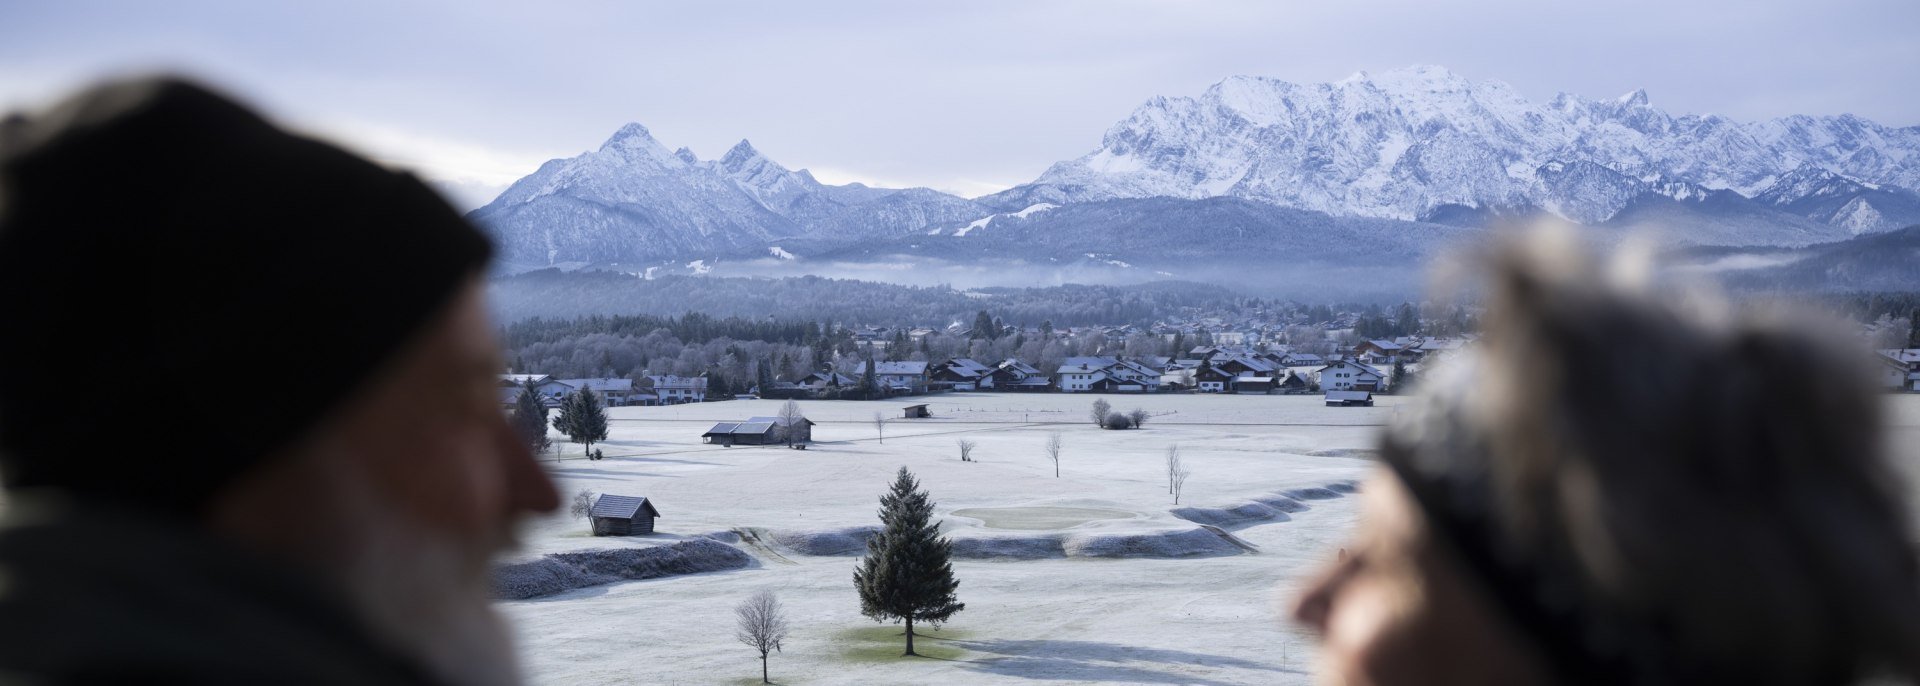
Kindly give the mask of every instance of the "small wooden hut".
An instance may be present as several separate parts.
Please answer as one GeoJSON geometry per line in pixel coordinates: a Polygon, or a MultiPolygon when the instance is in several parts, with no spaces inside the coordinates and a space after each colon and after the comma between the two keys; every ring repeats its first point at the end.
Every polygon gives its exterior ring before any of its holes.
{"type": "Polygon", "coordinates": [[[906,406],[904,409],[904,418],[910,419],[925,418],[930,418],[931,414],[926,403],[906,406]]]}
{"type": "Polygon", "coordinates": [[[661,515],[650,501],[644,497],[604,494],[596,499],[590,511],[593,535],[598,536],[618,536],[650,534],[654,533],[654,520],[661,515]]]}

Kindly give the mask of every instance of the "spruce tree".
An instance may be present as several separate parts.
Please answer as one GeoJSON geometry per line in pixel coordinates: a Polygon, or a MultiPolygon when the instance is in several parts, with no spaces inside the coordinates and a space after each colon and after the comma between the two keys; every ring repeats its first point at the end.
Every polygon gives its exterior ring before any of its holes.
{"type": "Polygon", "coordinates": [[[513,421],[516,430],[530,450],[536,454],[544,452],[552,446],[547,434],[547,409],[538,394],[533,383],[529,380],[525,383],[516,399],[513,415],[513,421]]]}
{"type": "Polygon", "coordinates": [[[608,434],[608,420],[597,396],[588,388],[583,388],[567,396],[561,405],[560,412],[553,422],[554,428],[567,435],[570,442],[585,444],[583,450],[590,453],[593,443],[605,440],[608,434]]]}
{"type": "Polygon", "coordinates": [[[876,364],[870,350],[864,361],[864,367],[860,381],[864,398],[878,397],[879,389],[876,374],[876,364]]]}
{"type": "Polygon", "coordinates": [[[950,541],[939,535],[938,524],[932,520],[934,504],[907,469],[902,466],[888,494],[880,497],[883,530],[868,540],[868,553],[853,573],[863,615],[880,622],[893,620],[905,622],[905,655],[914,655],[914,623],[923,622],[937,627],[966,606],[956,598],[957,581],[952,574],[950,541]]]}

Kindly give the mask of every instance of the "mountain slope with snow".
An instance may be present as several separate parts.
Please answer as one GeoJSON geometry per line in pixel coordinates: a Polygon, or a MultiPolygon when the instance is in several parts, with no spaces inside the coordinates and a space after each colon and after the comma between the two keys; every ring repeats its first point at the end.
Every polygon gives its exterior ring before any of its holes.
{"type": "MultiPolygon", "coordinates": [[[[979,200],[1005,212],[1041,202],[1057,204],[1161,196],[1188,199],[1230,197],[1342,216],[1420,220],[1443,208],[1543,209],[1580,223],[1601,224],[1650,194],[1688,201],[1716,190],[1731,190],[1748,199],[1759,195],[1806,167],[1868,185],[1920,189],[1920,127],[1892,128],[1850,115],[1827,117],[1796,116],[1745,124],[1714,115],[1671,115],[1653,106],[1643,90],[1600,102],[1562,93],[1547,103],[1533,103],[1499,80],[1472,82],[1440,67],[1414,67],[1377,74],[1362,73],[1333,84],[1300,84],[1260,77],[1232,77],[1215,84],[1198,97],[1153,97],[1108,131],[1098,149],[1077,159],[1056,163],[1033,182],[979,200]]],[[[1827,238],[1900,226],[1898,218],[1875,220],[1868,208],[1813,218],[1835,229],[1827,238]]],[[[1768,226],[1753,226],[1756,243],[1798,240],[1796,228],[1771,237],[1768,226]]]]}
{"type": "Polygon", "coordinates": [[[702,161],[685,148],[670,152],[640,124],[628,124],[599,148],[572,158],[553,160],[514,184],[491,203],[467,215],[495,239],[504,272],[564,264],[644,264],[691,259],[767,257],[775,246],[787,254],[780,259],[846,243],[895,237],[931,225],[971,219],[992,211],[972,201],[927,189],[884,189],[855,184],[835,186],[820,183],[807,170],[792,171],[769,159],[743,139],[718,160],[702,161]]]}

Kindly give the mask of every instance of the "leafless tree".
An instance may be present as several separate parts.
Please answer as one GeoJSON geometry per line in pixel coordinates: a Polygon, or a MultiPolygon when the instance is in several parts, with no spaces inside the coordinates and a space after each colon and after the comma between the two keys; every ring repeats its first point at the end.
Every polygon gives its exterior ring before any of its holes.
{"type": "Polygon", "coordinates": [[[1190,368],[1185,368],[1178,371],[1178,382],[1183,390],[1192,390],[1195,380],[1195,372],[1190,368]]]}
{"type": "Polygon", "coordinates": [[[1142,408],[1136,408],[1126,414],[1135,429],[1142,428],[1145,422],[1150,416],[1147,411],[1142,408]]]}
{"type": "Polygon", "coordinates": [[[792,446],[794,442],[793,434],[797,425],[806,419],[796,401],[789,399],[782,407],[778,415],[782,427],[781,432],[788,447],[792,446]]]}
{"type": "Polygon", "coordinates": [[[768,674],[768,657],[770,653],[780,651],[790,628],[784,609],[774,594],[767,590],[761,590],[736,607],[737,626],[736,637],[740,642],[758,651],[763,667],[763,683],[771,683],[768,674]]]}
{"type": "Polygon", "coordinates": [[[1056,479],[1060,474],[1060,457],[1062,449],[1062,439],[1060,433],[1054,432],[1049,434],[1049,437],[1045,445],[1045,450],[1048,457],[1054,466],[1056,479]]]}
{"type": "Polygon", "coordinates": [[[574,496],[570,504],[569,512],[573,518],[578,519],[589,517],[596,495],[588,489],[581,489],[574,496]]]}
{"type": "Polygon", "coordinates": [[[976,442],[968,439],[958,439],[957,444],[960,454],[961,461],[972,461],[970,456],[972,451],[976,446],[976,442]]]}
{"type": "Polygon", "coordinates": [[[1111,413],[1111,406],[1105,399],[1096,399],[1091,407],[1091,417],[1095,425],[1102,427],[1106,426],[1108,417],[1111,413]]]}
{"type": "Polygon", "coordinates": [[[879,443],[884,444],[884,430],[885,418],[881,412],[876,411],[873,415],[873,423],[875,427],[879,443]]]}
{"type": "Polygon", "coordinates": [[[1184,485],[1191,473],[1191,470],[1177,460],[1176,454],[1176,463],[1172,470],[1171,477],[1172,493],[1174,497],[1174,504],[1178,505],[1184,490],[1184,485]]]}
{"type": "Polygon", "coordinates": [[[1176,443],[1167,447],[1165,459],[1165,476],[1169,494],[1174,494],[1176,475],[1183,468],[1180,455],[1180,448],[1176,443]]]}

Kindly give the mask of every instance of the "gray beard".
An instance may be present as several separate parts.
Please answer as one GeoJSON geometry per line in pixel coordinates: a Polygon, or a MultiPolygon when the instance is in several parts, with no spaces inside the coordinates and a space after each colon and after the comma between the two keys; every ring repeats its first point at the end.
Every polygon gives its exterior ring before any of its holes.
{"type": "MultiPolygon", "coordinates": [[[[522,681],[508,626],[492,605],[491,551],[466,550],[445,535],[429,530],[375,497],[357,497],[350,507],[359,533],[340,570],[347,591],[359,613],[378,637],[419,661],[439,679],[465,686],[515,686],[522,681]]],[[[506,547],[512,536],[502,533],[498,548],[506,547]]]]}

